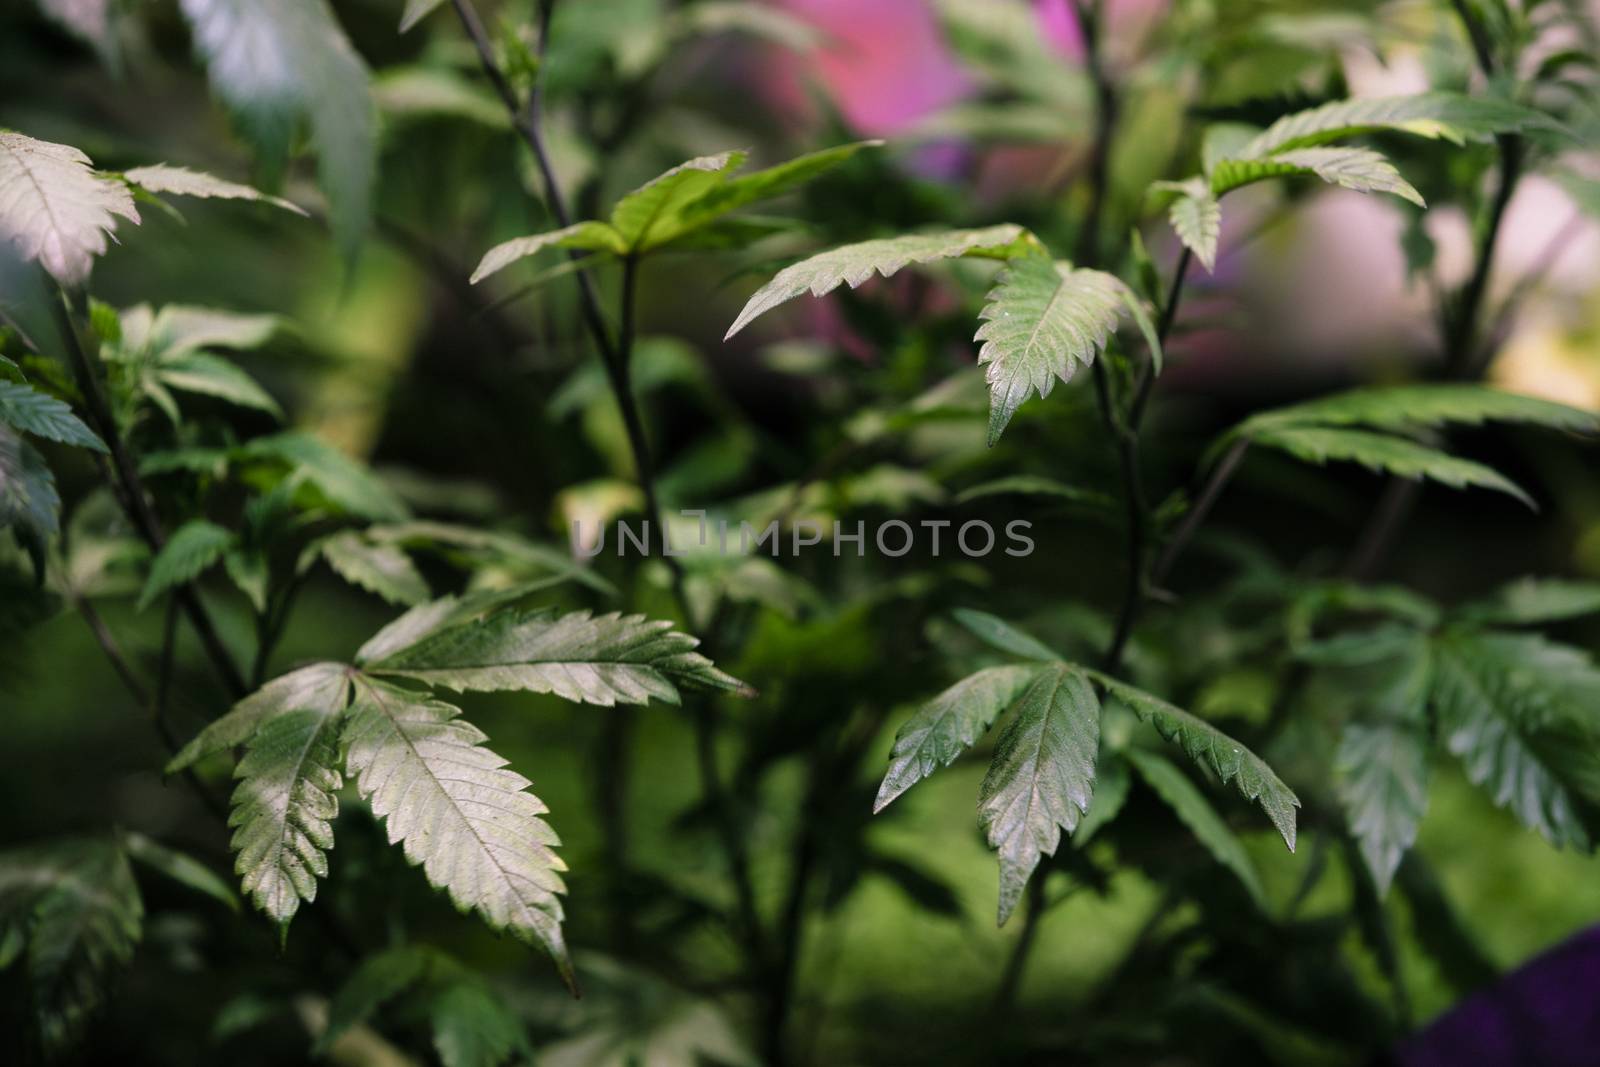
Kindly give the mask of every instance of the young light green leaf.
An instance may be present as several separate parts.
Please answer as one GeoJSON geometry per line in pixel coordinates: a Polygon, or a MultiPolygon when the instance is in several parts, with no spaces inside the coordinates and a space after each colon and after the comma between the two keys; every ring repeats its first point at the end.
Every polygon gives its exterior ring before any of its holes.
{"type": "Polygon", "coordinates": [[[981,229],[948,231],[868,241],[841,247],[809,258],[784,269],[752,296],[723,338],[728,340],[761,314],[806,292],[819,297],[846,283],[854,288],[877,273],[887,278],[908,265],[966,256],[1005,259],[1037,245],[1037,239],[1019,226],[1004,224],[981,229]]]}
{"type": "Polygon", "coordinates": [[[954,684],[920,707],[897,733],[890,757],[890,764],[874,802],[873,810],[876,814],[913,785],[943,766],[947,766],[972,746],[993,721],[1032,681],[1038,668],[1030,666],[1001,666],[983,669],[954,684]]]}
{"type": "Polygon", "coordinates": [[[845,162],[865,148],[881,147],[885,143],[876,139],[841,145],[807,154],[774,166],[735,177],[727,178],[685,206],[677,218],[659,222],[653,231],[652,245],[680,244],[683,237],[740,208],[782,195],[810,181],[845,162]]]}
{"type": "Polygon", "coordinates": [[[0,380],[0,422],[18,431],[61,443],[86,448],[103,453],[108,450],[100,438],[74,414],[68,404],[22,383],[0,380]]]}
{"type": "Polygon", "coordinates": [[[369,591],[389,602],[414,606],[430,599],[431,591],[410,557],[394,545],[373,543],[354,531],[344,531],[322,540],[320,547],[322,556],[333,570],[347,581],[369,591]]]}
{"type": "Polygon", "coordinates": [[[276,401],[251,377],[229,361],[206,352],[194,352],[162,361],[153,372],[158,380],[168,387],[181,391],[216,397],[238,405],[266,412],[280,418],[283,413],[276,401]]]}
{"type": "Polygon", "coordinates": [[[548,247],[555,247],[623,254],[628,250],[622,235],[605,223],[585,221],[560,229],[536,235],[517,238],[502,243],[490,249],[483,257],[471,276],[470,283],[475,284],[515,262],[532,255],[548,247]]]}
{"type": "Polygon", "coordinates": [[[566,983],[575,989],[575,977],[561,931],[562,861],[553,850],[559,840],[542,817],[547,807],[527,790],[529,781],[506,767],[506,761],[484,746],[485,734],[459,718],[459,708],[380,682],[364,681],[346,726],[347,764],[360,792],[386,826],[390,842],[402,844],[408,862],[422,867],[431,885],[446,890],[459,910],[476,912],[494,928],[508,931],[527,944],[543,946],[555,961],[566,983]]]}
{"type": "Polygon", "coordinates": [[[1426,805],[1429,770],[1426,739],[1417,724],[1393,721],[1371,724],[1351,723],[1345,727],[1334,762],[1340,776],[1339,796],[1351,835],[1355,838],[1380,897],[1386,894],[1405,852],[1413,846],[1426,805]]]}
{"type": "Polygon", "coordinates": [[[236,854],[235,867],[246,895],[281,928],[286,928],[302,902],[315,899],[318,878],[328,875],[325,851],[333,846],[332,821],[338,813],[337,793],[343,782],[339,767],[339,723],[343,706],[326,704],[321,707],[289,709],[263,723],[252,734],[234,775],[241,780],[233,793],[229,825],[234,828],[231,846],[236,854]]]}
{"type": "Polygon", "coordinates": [[[141,221],[130,192],[125,184],[92,171],[90,158],[74,147],[33,139],[19,133],[0,129],[0,239],[14,244],[24,262],[36,261],[62,285],[78,285],[87,279],[95,258],[107,250],[107,237],[114,234],[119,216],[137,224],[141,221]]]}
{"type": "Polygon", "coordinates": [[[219,560],[236,541],[233,532],[207,520],[195,519],[186,523],[175,532],[151,561],[150,571],[138,601],[138,607],[141,611],[163,594],[194,579],[219,560]]]}
{"type": "Polygon", "coordinates": [[[279,330],[283,320],[272,314],[245,314],[226,310],[182,305],[166,305],[156,312],[147,305],[138,305],[120,312],[120,348],[130,353],[145,354],[159,362],[172,360],[203,348],[218,347],[237,349],[252,349],[261,346],[279,330]]]}
{"type": "Polygon", "coordinates": [[[241,908],[239,898],[227,881],[218,875],[209,867],[187,854],[161,844],[141,833],[129,832],[122,835],[122,844],[131,858],[178,884],[214,899],[235,913],[241,908]]]}
{"type": "Polygon", "coordinates": [[[1169,220],[1182,244],[1193,252],[1208,272],[1214,270],[1221,230],[1221,209],[1218,200],[1202,180],[1188,185],[1169,207],[1169,220]]]}
{"type": "Polygon", "coordinates": [[[266,194],[250,186],[225,180],[206,173],[164,163],[131,169],[123,173],[124,178],[148,192],[203,198],[232,199],[267,203],[305,217],[308,213],[297,205],[283,198],[266,194]]]}
{"type": "Polygon", "coordinates": [[[269,460],[287,465],[290,476],[314,487],[328,503],[349,514],[374,521],[391,522],[409,518],[409,512],[402,500],[367,468],[314,436],[300,431],[288,431],[266,437],[257,438],[233,451],[236,457],[247,460],[269,460]]]}
{"type": "Polygon", "coordinates": [[[665,243],[682,231],[684,210],[726,181],[728,173],[742,165],[746,157],[745,153],[735,151],[694,158],[676,166],[619,199],[611,211],[610,226],[621,237],[626,253],[638,254],[665,243]]]}
{"type": "Polygon", "coordinates": [[[1567,620],[1600,612],[1600,582],[1524,577],[1504,586],[1488,597],[1461,609],[1460,615],[1476,622],[1511,626],[1534,625],[1567,620]]]}
{"type": "Polygon", "coordinates": [[[1059,661],[1062,657],[1041,642],[992,614],[967,608],[955,608],[951,614],[953,619],[971,633],[990,645],[1009,654],[1032,660],[1051,662],[1059,661]]]}
{"type": "Polygon", "coordinates": [[[1069,382],[1079,366],[1088,367],[1104,348],[1125,304],[1126,287],[1115,277],[1100,271],[1073,268],[1042,253],[1012,259],[979,313],[983,323],[974,338],[984,342],[977,356],[992,394],[987,443],[994,445],[1019,406],[1036,390],[1041,398],[1048,396],[1056,381],[1069,382]]]}
{"type": "Polygon", "coordinates": [[[1460,631],[1447,633],[1436,642],[1436,671],[1431,696],[1444,746],[1461,759],[1469,779],[1490,793],[1496,804],[1508,809],[1524,824],[1557,845],[1586,849],[1593,836],[1590,814],[1600,797],[1600,768],[1593,709],[1600,704],[1600,672],[1585,653],[1528,634],[1460,631]]]}
{"type": "Polygon", "coordinates": [[[1323,148],[1298,148],[1263,158],[1218,160],[1210,173],[1211,192],[1218,197],[1239,187],[1274,178],[1298,176],[1315,176],[1326,182],[1360,192],[1382,192],[1394,194],[1420,206],[1426,206],[1423,198],[1382,154],[1370,149],[1351,147],[1327,147],[1323,148]]]}
{"type": "Polygon", "coordinates": [[[1235,874],[1259,909],[1266,911],[1265,896],[1257,873],[1243,845],[1199,789],[1181,770],[1163,756],[1131,746],[1123,754],[1150,787],[1168,806],[1217,862],[1235,874]]]}
{"type": "Polygon", "coordinates": [[[331,715],[342,709],[348,700],[351,670],[342,663],[322,662],[303,667],[276,678],[234,705],[227,713],[209,724],[168,762],[165,774],[174,774],[211,755],[246,743],[263,724],[290,711],[311,710],[331,715]]]}
{"type": "Polygon", "coordinates": [[[979,819],[991,846],[999,850],[1000,876],[998,921],[1002,926],[1013,911],[1027,881],[1043,856],[1054,855],[1063,829],[1071,833],[1091,803],[1098,745],[1100,705],[1085,676],[1062,663],[1042,668],[1016,703],[1014,715],[999,737],[991,766],[980,788],[979,819]]]}
{"type": "Polygon", "coordinates": [[[301,118],[308,120],[319,164],[319,177],[330,201],[334,232],[348,256],[360,241],[368,220],[376,150],[376,117],[369,90],[367,70],[325,0],[279,0],[268,6],[249,0],[180,0],[180,6],[192,28],[196,50],[205,58],[210,80],[217,94],[239,115],[253,140],[275,162],[285,157],[301,118]]]}
{"type": "Polygon", "coordinates": [[[1151,723],[1165,739],[1178,745],[1194,760],[1218,775],[1222,783],[1233,782],[1244,797],[1259,804],[1291,850],[1295,848],[1297,797],[1257,755],[1207,722],[1142,690],[1095,670],[1080,668],[1110,694],[1125,703],[1140,719],[1151,723]]]}
{"type": "Polygon", "coordinates": [[[1555,126],[1542,112],[1493,97],[1471,97],[1451,92],[1428,92],[1419,94],[1338,101],[1280,118],[1253,140],[1239,154],[1239,158],[1252,159],[1368,133],[1391,130],[1429,138],[1442,138],[1460,143],[1469,138],[1481,138],[1500,133],[1555,126]]]}

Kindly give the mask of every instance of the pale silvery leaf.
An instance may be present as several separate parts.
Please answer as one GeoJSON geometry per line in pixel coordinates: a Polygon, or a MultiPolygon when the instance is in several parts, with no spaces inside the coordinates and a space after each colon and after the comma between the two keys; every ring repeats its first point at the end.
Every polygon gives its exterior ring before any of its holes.
{"type": "Polygon", "coordinates": [[[335,233],[348,253],[359,240],[367,220],[375,163],[376,123],[365,64],[356,53],[324,0],[180,0],[216,92],[243,120],[253,139],[271,156],[284,156],[299,120],[307,118],[319,160],[319,175],[329,200],[335,233]]]}
{"type": "Polygon", "coordinates": [[[252,187],[218,178],[206,173],[164,163],[131,169],[123,173],[124,178],[148,192],[203,198],[236,199],[268,203],[303,216],[307,214],[303,209],[286,199],[266,194],[252,187]]]}
{"type": "Polygon", "coordinates": [[[131,193],[122,183],[92,171],[90,157],[73,147],[33,139],[16,132],[0,130],[0,237],[16,245],[24,261],[36,261],[63,285],[77,285],[88,277],[95,257],[107,251],[107,237],[115,232],[117,215],[136,223],[140,221],[131,193]]]}

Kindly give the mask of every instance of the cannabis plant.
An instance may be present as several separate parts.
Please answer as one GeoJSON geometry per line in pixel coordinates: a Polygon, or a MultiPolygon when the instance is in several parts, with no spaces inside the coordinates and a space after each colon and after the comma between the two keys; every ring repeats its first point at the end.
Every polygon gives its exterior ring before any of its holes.
{"type": "Polygon", "coordinates": [[[0,18],[0,575],[12,770],[0,854],[0,960],[9,1048],[32,1059],[380,1063],[1346,1062],[1428,1046],[1427,1020],[1584,919],[1590,904],[1552,911],[1541,942],[1496,926],[1490,896],[1520,930],[1549,900],[1496,873],[1523,864],[1566,896],[1600,838],[1600,672],[1591,657],[1600,593],[1593,478],[1598,396],[1514,371],[1548,278],[1595,214],[1595,29],[1583,5],[1554,0],[1318,5],[911,0],[889,3],[409,0],[391,10],[311,0],[180,0],[173,11],[45,0],[0,18]],[[1317,372],[1301,318],[1349,293],[1309,218],[1330,203],[1353,215],[1341,240],[1405,273],[1404,331],[1317,372]],[[1516,272],[1505,261],[1514,201],[1534,190],[1574,212],[1516,272]],[[1290,286],[1259,265],[1311,247],[1290,286]]]}

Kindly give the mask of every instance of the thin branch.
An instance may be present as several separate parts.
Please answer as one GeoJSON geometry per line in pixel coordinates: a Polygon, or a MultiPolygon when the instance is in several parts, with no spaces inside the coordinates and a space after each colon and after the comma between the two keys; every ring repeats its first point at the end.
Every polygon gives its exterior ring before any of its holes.
{"type": "Polygon", "coordinates": [[[90,601],[76,591],[68,587],[66,596],[88,626],[114,671],[135,701],[143,708],[151,705],[150,691],[139,678],[117,640],[90,601]]]}
{"type": "Polygon", "coordinates": [[[1212,466],[1208,478],[1182,522],[1167,541],[1151,570],[1149,581],[1152,588],[1161,586],[1179,557],[1185,550],[1235,473],[1249,447],[1249,439],[1241,437],[1234,442],[1218,462],[1212,466]]]}
{"type": "MultiPolygon", "coordinates": [[[[69,307],[67,295],[52,279],[53,298],[49,300],[92,425],[105,443],[110,454],[112,482],[129,520],[155,554],[166,544],[161,524],[150,503],[133,458],[121,436],[97,375],[83,347],[69,307]]],[[[185,583],[174,591],[219,676],[235,698],[243,696],[246,690],[238,668],[222,641],[211,618],[192,583],[185,583]]]]}

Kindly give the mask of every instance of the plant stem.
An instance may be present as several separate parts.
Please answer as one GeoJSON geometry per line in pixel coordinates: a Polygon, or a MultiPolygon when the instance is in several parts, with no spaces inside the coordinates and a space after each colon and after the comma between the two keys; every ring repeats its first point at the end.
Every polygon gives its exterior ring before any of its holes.
{"type": "MultiPolygon", "coordinates": [[[[1459,381],[1478,381],[1484,376],[1495,353],[1487,347],[1479,356],[1479,322],[1489,287],[1495,251],[1505,215],[1522,172],[1524,142],[1515,134],[1500,134],[1496,139],[1500,160],[1498,182],[1476,245],[1473,271],[1452,307],[1447,307],[1442,322],[1443,378],[1459,381]]],[[[1411,514],[1421,490],[1420,482],[1392,477],[1342,571],[1351,578],[1365,578],[1376,572],[1411,514]]],[[[1487,33],[1463,0],[1452,0],[1454,8],[1471,41],[1481,73],[1492,80],[1497,67],[1487,33]]]]}
{"type": "MultiPolygon", "coordinates": [[[[110,454],[112,482],[129,520],[155,554],[166,544],[162,526],[149,501],[135,463],[119,432],[97,375],[84,349],[71,313],[67,294],[51,280],[54,296],[50,303],[92,426],[104,441],[110,454]]],[[[174,592],[219,676],[235,699],[246,694],[245,684],[236,664],[223,643],[192,582],[179,586],[174,592]]]]}
{"type": "MultiPolygon", "coordinates": [[[[1149,581],[1145,571],[1144,555],[1147,536],[1148,512],[1140,465],[1140,426],[1154,385],[1155,371],[1152,358],[1141,368],[1139,383],[1127,416],[1118,433],[1118,451],[1127,502],[1129,574],[1113,637],[1102,661],[1102,670],[1114,674],[1119,668],[1129,640],[1142,610],[1149,581]]],[[[1157,327],[1158,341],[1164,348],[1175,323],[1186,275],[1192,261],[1192,254],[1186,246],[1177,263],[1157,327]]]]}
{"type": "Polygon", "coordinates": [[[84,620],[113,669],[136,703],[143,707],[151,706],[150,692],[139,678],[115,637],[100,615],[87,598],[69,588],[67,592],[67,597],[84,620]]]}
{"type": "Polygon", "coordinates": [[[1017,940],[1006,962],[994,1001],[994,1013],[1003,1021],[1014,1008],[1027,962],[1037,935],[1037,931],[1046,907],[1045,895],[1046,871],[1041,868],[1035,872],[1028,885],[1024,906],[1023,922],[1017,940]]]}
{"type": "Polygon", "coordinates": [[[1204,485],[1181,523],[1168,540],[1152,568],[1149,581],[1152,587],[1159,587],[1205,520],[1242,461],[1250,443],[1247,438],[1241,437],[1235,441],[1212,468],[1204,485]]]}

